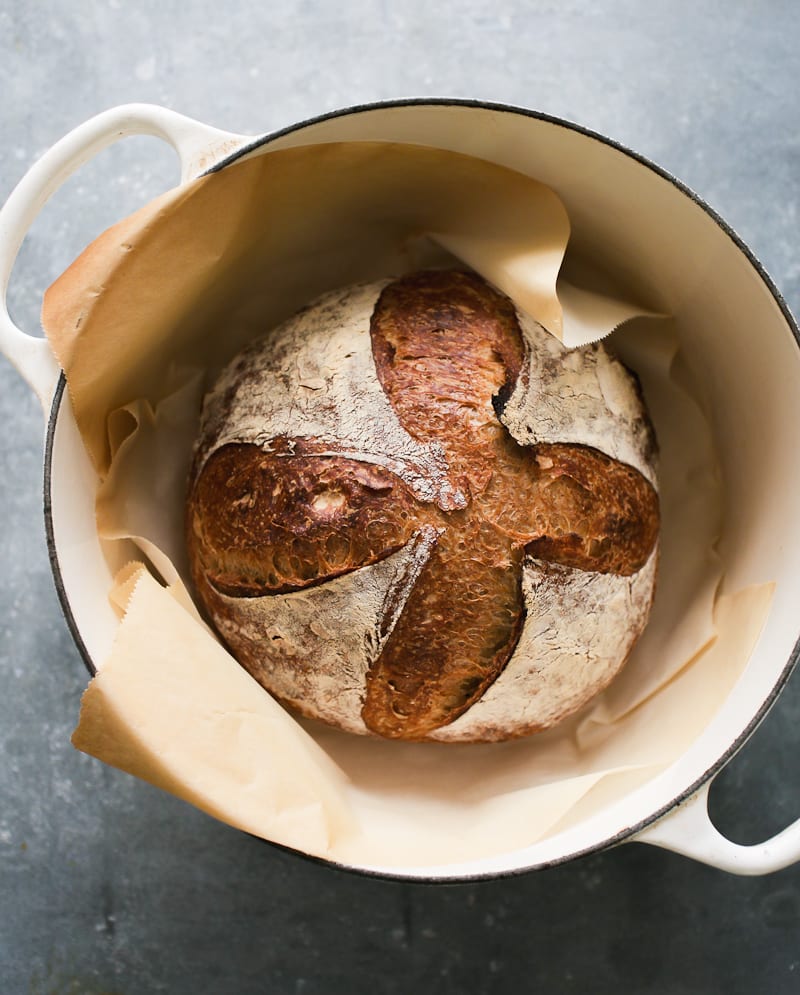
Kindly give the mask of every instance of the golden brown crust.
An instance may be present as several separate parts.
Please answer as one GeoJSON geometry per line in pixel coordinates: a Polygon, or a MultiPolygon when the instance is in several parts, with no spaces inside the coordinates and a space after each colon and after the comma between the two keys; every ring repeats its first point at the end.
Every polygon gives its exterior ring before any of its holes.
{"type": "Polygon", "coordinates": [[[405,429],[418,440],[440,440],[451,455],[462,451],[469,459],[476,446],[491,445],[505,433],[498,419],[493,401],[502,390],[509,390],[520,374],[524,358],[524,347],[513,303],[475,275],[456,271],[420,272],[390,283],[380,295],[373,314],[370,330],[377,374],[391,404],[405,429]]]}
{"type": "Polygon", "coordinates": [[[367,689],[362,715],[368,729],[387,738],[420,739],[464,713],[499,675],[515,648],[523,618],[521,583],[521,548],[515,548],[493,524],[484,520],[478,509],[452,513],[431,557],[421,573],[388,640],[367,674],[367,689]]]}
{"type": "Polygon", "coordinates": [[[652,485],[635,469],[589,447],[575,445],[549,444],[536,447],[534,458],[538,467],[537,484],[539,495],[531,525],[538,536],[526,543],[526,552],[538,559],[597,572],[630,576],[642,568],[652,552],[658,537],[659,523],[658,497],[652,485]]]}
{"type": "Polygon", "coordinates": [[[188,519],[190,548],[202,566],[202,580],[226,595],[250,597],[298,590],[325,581],[387,556],[409,542],[414,530],[417,503],[406,486],[383,468],[338,456],[280,455],[250,444],[232,444],[217,450],[203,466],[192,491],[188,519]]]}
{"type": "Polygon", "coordinates": [[[325,445],[312,439],[272,439],[264,446],[231,443],[215,451],[196,475],[188,502],[187,528],[194,580],[212,615],[222,607],[209,590],[241,598],[297,591],[382,560],[426,529],[437,538],[397,614],[388,602],[377,628],[385,637],[369,666],[361,716],[367,729],[386,738],[423,739],[468,711],[501,674],[517,644],[525,617],[521,583],[524,556],[593,572],[629,576],[641,569],[653,550],[658,534],[658,498],[652,486],[637,470],[587,446],[564,443],[520,446],[503,426],[498,412],[524,366],[525,348],[513,304],[473,274],[447,271],[414,274],[386,285],[373,311],[370,331],[375,368],[382,387],[403,428],[416,439],[443,448],[451,486],[466,496],[466,507],[444,510],[439,503],[422,500],[388,469],[338,455],[318,455],[325,445]]]}

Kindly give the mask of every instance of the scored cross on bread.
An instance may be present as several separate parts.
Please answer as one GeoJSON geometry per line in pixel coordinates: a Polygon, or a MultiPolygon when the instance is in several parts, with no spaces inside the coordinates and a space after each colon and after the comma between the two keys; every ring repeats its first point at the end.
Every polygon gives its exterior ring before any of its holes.
{"type": "MultiPolygon", "coordinates": [[[[416,574],[399,599],[387,598],[376,624],[382,637],[366,674],[361,715],[367,730],[387,738],[422,739],[464,714],[499,677],[516,648],[525,618],[521,570],[526,557],[593,573],[629,576],[643,568],[657,543],[659,519],[657,492],[640,471],[588,445],[554,442],[520,446],[501,420],[503,408],[524,368],[525,346],[513,304],[474,274],[435,270],[405,277],[385,285],[372,312],[369,331],[376,376],[402,428],[416,440],[444,453],[447,486],[435,488],[428,500],[390,467],[333,451],[330,438],[273,436],[261,444],[231,441],[215,449],[193,474],[187,528],[193,580],[213,616],[213,591],[231,598],[253,598],[305,590],[376,563],[414,543],[420,552],[416,574]]],[[[277,653],[265,636],[263,653],[277,653]]]]}

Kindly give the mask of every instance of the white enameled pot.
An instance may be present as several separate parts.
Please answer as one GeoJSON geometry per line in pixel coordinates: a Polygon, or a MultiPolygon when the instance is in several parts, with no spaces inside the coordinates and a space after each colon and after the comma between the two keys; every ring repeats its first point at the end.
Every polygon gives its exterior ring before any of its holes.
{"type": "MultiPolygon", "coordinates": [[[[66,178],[97,152],[123,136],[152,134],[172,144],[181,161],[181,182],[264,151],[315,142],[378,140],[430,145],[470,154],[521,171],[553,187],[564,200],[578,244],[602,246],[617,268],[648,288],[658,288],[659,306],[682,320],[689,333],[681,340],[686,359],[705,384],[729,499],[725,537],[720,550],[734,587],[772,580],[777,586],[767,622],[743,675],[701,736],[665,772],[580,824],[519,851],[458,868],[444,879],[499,875],[547,866],[624,841],[650,842],[735,873],[760,875],[800,860],[800,820],[764,844],[740,847],[717,832],[707,814],[707,794],[714,775],[744,743],[779,694],[798,656],[798,616],[794,594],[800,570],[800,542],[793,503],[799,469],[792,464],[800,415],[800,333],[781,297],[754,257],[724,222],[684,186],[651,163],[597,134],[542,114],[482,102],[426,99],[361,106],[326,115],[261,138],[228,134],[154,105],[129,105],[107,111],[79,126],[45,153],[17,186],[0,213],[0,347],[38,395],[47,418],[45,450],[45,517],[52,568],[67,622],[89,668],[107,654],[117,623],[107,598],[111,576],[96,535],[94,514],[95,476],[78,435],[61,373],[45,340],[29,336],[12,323],[4,303],[9,277],[22,239],[42,205],[66,178]],[[760,435],[746,428],[755,413],[764,429],[760,435]]],[[[425,878],[425,871],[399,868],[396,876],[425,878]]]]}

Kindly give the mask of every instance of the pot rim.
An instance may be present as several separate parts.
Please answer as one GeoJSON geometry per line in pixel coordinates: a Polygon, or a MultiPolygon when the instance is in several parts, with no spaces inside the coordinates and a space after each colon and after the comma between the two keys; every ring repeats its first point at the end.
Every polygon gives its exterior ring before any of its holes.
{"type": "MultiPolygon", "coordinates": [[[[800,329],[784,298],[758,258],[727,221],[686,184],[655,162],[615,140],[584,126],[547,113],[505,103],[472,98],[442,97],[411,97],[361,103],[323,113],[265,134],[244,145],[199,175],[203,176],[218,172],[247,155],[281,138],[322,122],[363,113],[405,107],[462,107],[513,114],[561,127],[597,141],[625,155],[667,181],[708,215],[746,258],[764,284],[780,310],[796,344],[800,349],[800,329]]],[[[440,874],[420,875],[359,867],[312,855],[280,843],[253,837],[280,851],[296,855],[309,862],[364,877],[421,884],[463,884],[509,878],[561,865],[573,860],[609,849],[634,837],[689,799],[724,767],[747,741],[769,712],[800,659],[800,641],[799,637],[784,667],[768,695],[745,728],[716,761],[688,787],[653,813],[601,841],[552,859],[509,869],[451,876],[440,874]]],[[[62,575],[56,543],[52,509],[52,465],[57,423],[66,386],[66,379],[62,370],[54,393],[45,434],[43,504],[47,550],[59,602],[72,638],[91,677],[97,673],[97,668],[86,646],[73,613],[62,575]]]]}

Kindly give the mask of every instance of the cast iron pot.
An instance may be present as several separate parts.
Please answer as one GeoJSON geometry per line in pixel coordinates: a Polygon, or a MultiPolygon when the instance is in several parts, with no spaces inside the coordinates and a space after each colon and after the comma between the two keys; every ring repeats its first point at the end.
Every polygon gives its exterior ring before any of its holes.
{"type": "MultiPolygon", "coordinates": [[[[477,156],[526,173],[556,189],[571,216],[573,244],[603,244],[605,255],[658,291],[663,309],[681,320],[685,356],[705,384],[728,497],[728,516],[720,551],[732,588],[774,580],[775,593],[767,622],[742,676],[700,736],[667,770],[580,824],[513,853],[451,867],[391,869],[393,877],[450,880],[492,876],[548,866],[625,841],[649,842],[739,874],[759,874],[783,868],[800,858],[800,819],[771,840],[752,846],[735,845],[717,831],[707,815],[707,794],[713,778],[760,723],[788,678],[800,650],[794,579],[800,576],[800,539],[791,495],[797,492],[798,467],[790,465],[800,418],[800,332],[777,290],[747,247],[715,213],[681,183],[650,162],[602,136],[544,114],[485,102],[423,99],[366,105],[335,112],[259,138],[226,133],[154,105],[127,105],[107,111],[79,126],[45,153],[14,190],[0,214],[0,347],[38,395],[45,413],[44,508],[49,552],[57,590],[70,630],[91,672],[108,653],[117,623],[106,598],[111,578],[96,535],[94,516],[96,478],[78,434],[61,372],[45,340],[27,335],[13,324],[4,305],[9,276],[22,239],[43,204],[65,179],[96,153],[123,136],[154,134],[173,146],[181,162],[181,182],[270,150],[315,142],[377,140],[433,145],[477,156]],[[754,416],[764,428],[759,434],[747,427],[754,416]]],[[[381,868],[353,866],[372,873],[381,868]]]]}

